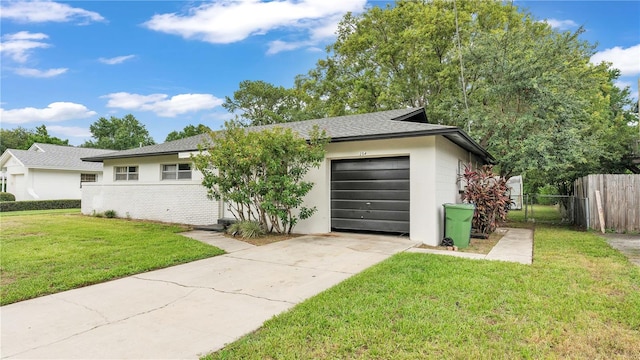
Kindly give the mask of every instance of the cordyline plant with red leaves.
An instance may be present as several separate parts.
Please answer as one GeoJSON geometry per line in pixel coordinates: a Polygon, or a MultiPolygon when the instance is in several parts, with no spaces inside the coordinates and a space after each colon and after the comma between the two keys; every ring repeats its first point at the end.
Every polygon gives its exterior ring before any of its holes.
{"type": "Polygon", "coordinates": [[[471,166],[466,166],[464,174],[462,176],[467,185],[461,198],[475,205],[475,210],[472,225],[477,232],[487,235],[495,231],[498,225],[506,220],[509,207],[510,201],[506,179],[493,173],[493,167],[489,165],[485,165],[478,169],[472,169],[471,166]]]}

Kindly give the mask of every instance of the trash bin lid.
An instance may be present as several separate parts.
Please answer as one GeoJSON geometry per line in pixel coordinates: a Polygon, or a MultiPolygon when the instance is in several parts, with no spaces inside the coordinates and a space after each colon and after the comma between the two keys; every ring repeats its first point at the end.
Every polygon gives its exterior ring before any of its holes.
{"type": "Polygon", "coordinates": [[[475,205],[473,204],[457,204],[447,203],[442,205],[447,209],[449,208],[454,209],[460,209],[471,210],[475,210],[475,205]]]}

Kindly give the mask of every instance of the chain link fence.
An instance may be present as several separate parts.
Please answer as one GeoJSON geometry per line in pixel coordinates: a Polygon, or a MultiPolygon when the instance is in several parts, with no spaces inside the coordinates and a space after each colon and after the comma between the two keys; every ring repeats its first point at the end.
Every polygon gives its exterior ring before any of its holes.
{"type": "Polygon", "coordinates": [[[524,213],[524,220],[527,221],[545,223],[556,223],[569,224],[586,229],[589,227],[589,199],[568,195],[553,195],[531,194],[524,194],[518,199],[522,205],[522,210],[524,213]],[[546,205],[544,208],[533,205],[546,205]]]}

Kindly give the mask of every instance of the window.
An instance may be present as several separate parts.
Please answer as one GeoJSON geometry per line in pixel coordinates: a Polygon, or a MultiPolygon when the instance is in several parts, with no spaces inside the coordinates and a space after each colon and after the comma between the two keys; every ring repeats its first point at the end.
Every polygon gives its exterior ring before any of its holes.
{"type": "Polygon", "coordinates": [[[138,166],[119,166],[115,167],[115,180],[117,181],[126,180],[124,181],[138,180],[138,166]]]}
{"type": "Polygon", "coordinates": [[[81,183],[84,182],[96,182],[97,180],[97,175],[95,174],[81,174],[81,183]]]}
{"type": "Polygon", "coordinates": [[[187,163],[181,164],[170,164],[162,165],[162,180],[187,180],[192,178],[191,164],[187,163]]]}

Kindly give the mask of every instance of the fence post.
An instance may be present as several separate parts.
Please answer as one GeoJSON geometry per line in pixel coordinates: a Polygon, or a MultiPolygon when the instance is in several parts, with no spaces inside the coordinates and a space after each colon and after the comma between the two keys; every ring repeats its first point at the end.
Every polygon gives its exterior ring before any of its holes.
{"type": "Polygon", "coordinates": [[[590,214],[589,203],[589,199],[590,198],[586,197],[583,199],[585,200],[586,218],[586,225],[587,231],[590,227],[590,214]]]}

